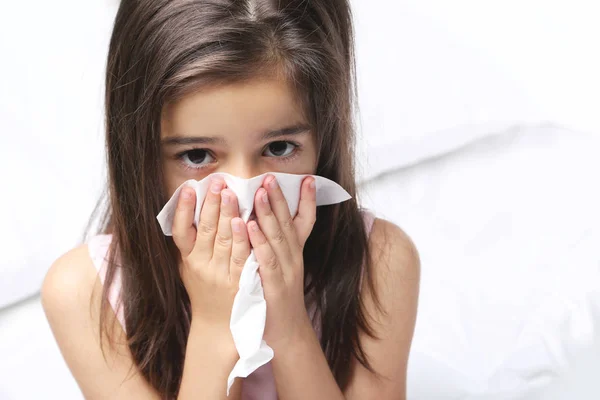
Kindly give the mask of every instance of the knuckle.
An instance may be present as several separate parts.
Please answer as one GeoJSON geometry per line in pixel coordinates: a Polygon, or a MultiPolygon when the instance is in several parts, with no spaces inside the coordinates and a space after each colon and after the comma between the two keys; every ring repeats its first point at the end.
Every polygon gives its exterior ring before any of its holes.
{"type": "Polygon", "coordinates": [[[216,229],[212,224],[206,222],[201,220],[198,226],[199,230],[203,235],[208,236],[214,234],[216,229]]]}
{"type": "Polygon", "coordinates": [[[275,244],[280,244],[284,242],[285,240],[285,236],[282,230],[278,230],[275,234],[272,239],[275,244]]]}
{"type": "Polygon", "coordinates": [[[220,208],[220,213],[221,217],[232,217],[233,211],[230,203],[227,205],[222,205],[220,208]]]}
{"type": "Polygon", "coordinates": [[[204,270],[200,267],[201,263],[194,259],[190,258],[184,258],[184,267],[191,273],[195,275],[201,274],[204,270]]]}
{"type": "Polygon", "coordinates": [[[233,238],[233,242],[236,244],[245,244],[246,240],[245,237],[241,236],[234,236],[233,238]]]}
{"type": "Polygon", "coordinates": [[[216,244],[222,247],[227,247],[231,245],[231,238],[228,236],[220,233],[216,235],[215,240],[215,244],[216,244]]]}
{"type": "Polygon", "coordinates": [[[183,233],[174,223],[172,226],[172,235],[173,239],[176,243],[177,245],[177,241],[181,240],[181,239],[185,238],[185,235],[183,233]]]}
{"type": "Polygon", "coordinates": [[[302,257],[303,257],[304,246],[300,240],[296,240],[298,241],[293,241],[292,245],[292,249],[295,249],[297,254],[298,252],[301,258],[302,257]]]}
{"type": "Polygon", "coordinates": [[[284,196],[281,193],[281,195],[276,197],[274,200],[275,203],[287,206],[287,202],[284,196]]]}
{"type": "Polygon", "coordinates": [[[270,216],[274,215],[273,212],[272,208],[270,207],[264,207],[263,212],[265,216],[270,216]]]}
{"type": "Polygon", "coordinates": [[[189,268],[190,264],[191,266],[191,261],[193,257],[192,254],[188,255],[181,254],[181,260],[180,267],[185,268],[189,268]]]}
{"type": "MultiPolygon", "coordinates": [[[[175,212],[175,216],[180,216],[185,213],[186,213],[188,208],[184,205],[182,204],[178,204],[176,207],[175,212]]],[[[175,225],[175,221],[179,218],[174,218],[174,223],[175,225]]]]}
{"type": "Polygon", "coordinates": [[[283,221],[282,225],[285,230],[290,230],[294,228],[294,223],[292,218],[290,217],[283,221]]]}
{"type": "Polygon", "coordinates": [[[278,265],[278,263],[277,259],[273,254],[267,261],[265,265],[267,268],[272,269],[276,269],[278,265]]]}
{"type": "Polygon", "coordinates": [[[241,267],[245,264],[246,260],[247,257],[244,257],[240,255],[233,255],[231,258],[231,263],[236,266],[241,267]]]}
{"type": "Polygon", "coordinates": [[[202,274],[204,272],[202,268],[199,267],[199,264],[189,264],[188,269],[191,272],[196,275],[202,274]]]}
{"type": "Polygon", "coordinates": [[[172,234],[173,240],[176,246],[181,250],[183,250],[181,248],[185,243],[186,237],[181,232],[177,231],[173,231],[172,234]]]}

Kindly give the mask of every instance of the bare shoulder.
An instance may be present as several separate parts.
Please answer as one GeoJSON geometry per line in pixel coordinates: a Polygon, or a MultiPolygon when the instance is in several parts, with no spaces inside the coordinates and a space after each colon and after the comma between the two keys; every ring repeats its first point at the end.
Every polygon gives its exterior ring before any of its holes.
{"type": "Polygon", "coordinates": [[[89,310],[90,301],[97,277],[97,272],[90,257],[87,245],[81,245],[69,251],[58,258],[49,269],[43,282],[41,294],[43,308],[51,324],[55,323],[57,318],[68,318],[71,313],[77,313],[81,308],[84,303],[88,305],[89,310]]]}
{"type": "Polygon", "coordinates": [[[372,269],[371,274],[375,292],[374,301],[370,287],[364,287],[366,296],[365,302],[367,309],[374,320],[404,337],[410,343],[415,325],[420,285],[421,269],[420,256],[412,239],[399,227],[391,222],[378,218],[374,222],[369,242],[372,269]]]}
{"type": "Polygon", "coordinates": [[[413,241],[406,232],[392,222],[382,219],[377,218],[374,222],[372,230],[369,239],[369,245],[374,272],[378,276],[389,276],[389,274],[412,282],[418,285],[420,278],[420,259],[418,251],[413,241]]]}
{"type": "Polygon", "coordinates": [[[103,290],[98,274],[91,257],[87,245],[82,245],[69,251],[57,259],[49,269],[43,283],[41,296],[43,308],[56,341],[65,361],[78,384],[85,398],[106,398],[117,399],[156,398],[155,393],[139,373],[130,374],[132,365],[137,373],[127,343],[125,332],[120,326],[111,308],[106,314],[106,325],[109,329],[109,335],[100,336],[100,309],[103,290]]]}
{"type": "Polygon", "coordinates": [[[418,252],[412,240],[401,228],[386,220],[376,219],[369,238],[369,246],[371,261],[370,277],[373,285],[368,285],[368,280],[364,280],[361,294],[369,326],[374,336],[360,332],[360,342],[375,375],[355,360],[353,372],[345,397],[352,400],[359,399],[378,399],[382,398],[404,400],[406,396],[407,365],[416,321],[420,280],[420,260],[418,252]]]}

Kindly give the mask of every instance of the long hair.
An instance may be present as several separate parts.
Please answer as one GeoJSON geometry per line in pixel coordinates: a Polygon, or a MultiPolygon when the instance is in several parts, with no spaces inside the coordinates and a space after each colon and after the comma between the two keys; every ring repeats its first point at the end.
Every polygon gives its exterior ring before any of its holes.
{"type": "Polygon", "coordinates": [[[177,396],[181,380],[190,321],[189,298],[178,272],[176,247],[171,237],[164,236],[155,217],[166,202],[168,194],[164,193],[160,149],[160,120],[164,105],[208,85],[235,83],[274,73],[280,74],[291,84],[300,100],[316,138],[318,157],[316,173],[337,182],[353,196],[352,200],[336,205],[319,207],[315,226],[305,246],[305,293],[315,300],[321,326],[321,345],[337,382],[343,390],[348,384],[352,356],[373,372],[359,340],[359,331],[374,335],[360,295],[361,275],[372,290],[373,284],[366,231],[356,199],[353,114],[356,103],[356,90],[352,17],[347,0],[122,0],[118,11],[110,43],[106,75],[105,121],[107,162],[108,166],[106,201],[99,203],[91,218],[101,212],[100,226],[95,233],[112,233],[112,242],[100,313],[100,335],[110,336],[107,326],[107,294],[119,265],[122,276],[122,302],[126,324],[127,343],[139,370],[163,398],[177,396]]]}

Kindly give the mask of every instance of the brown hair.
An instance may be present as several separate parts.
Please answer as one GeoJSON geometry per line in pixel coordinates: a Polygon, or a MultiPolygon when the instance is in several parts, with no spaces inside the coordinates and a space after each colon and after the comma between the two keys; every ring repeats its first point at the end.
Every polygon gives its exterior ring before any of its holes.
{"type": "MultiPolygon", "coordinates": [[[[102,298],[100,335],[106,334],[107,293],[119,262],[122,272],[122,302],[124,307],[128,342],[134,361],[147,380],[165,398],[175,397],[179,390],[190,323],[189,299],[178,272],[177,251],[171,237],[164,236],[155,218],[168,198],[164,192],[160,152],[160,118],[164,105],[206,85],[238,82],[276,71],[294,85],[317,139],[318,157],[317,174],[337,182],[353,196],[352,200],[336,205],[319,207],[315,227],[305,246],[305,278],[311,277],[305,293],[315,295],[322,330],[321,345],[339,386],[344,389],[348,383],[352,356],[372,371],[358,337],[360,331],[373,335],[359,292],[363,265],[366,284],[373,286],[366,232],[355,196],[353,109],[355,105],[355,84],[352,23],[348,0],[122,0],[118,11],[110,44],[106,77],[106,144],[108,168],[108,199],[102,212],[99,232],[113,234],[111,253],[102,298]]],[[[100,210],[101,200],[91,218],[100,210]]]]}

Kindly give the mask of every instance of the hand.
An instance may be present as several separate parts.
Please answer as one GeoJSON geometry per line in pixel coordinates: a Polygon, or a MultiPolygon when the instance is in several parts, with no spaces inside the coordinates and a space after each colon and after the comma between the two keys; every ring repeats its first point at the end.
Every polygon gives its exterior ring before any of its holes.
{"type": "Polygon", "coordinates": [[[197,229],[193,225],[194,210],[196,201],[194,189],[183,187],[173,221],[173,237],[181,255],[180,274],[190,299],[193,325],[199,324],[224,337],[231,337],[229,326],[233,301],[238,288],[240,274],[250,251],[247,229],[242,219],[238,217],[238,205],[236,195],[229,189],[224,189],[225,183],[220,179],[213,181],[203,204],[197,229]]]}
{"type": "Polygon", "coordinates": [[[301,196],[297,216],[292,219],[287,202],[274,176],[267,176],[261,188],[257,191],[254,202],[257,221],[248,222],[248,231],[251,243],[260,266],[259,271],[267,304],[267,314],[264,338],[272,348],[282,348],[298,338],[311,326],[304,300],[304,271],[303,248],[313,228],[316,217],[316,191],[314,187],[314,178],[308,177],[304,179],[301,189],[301,196]]]}

